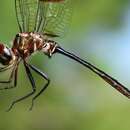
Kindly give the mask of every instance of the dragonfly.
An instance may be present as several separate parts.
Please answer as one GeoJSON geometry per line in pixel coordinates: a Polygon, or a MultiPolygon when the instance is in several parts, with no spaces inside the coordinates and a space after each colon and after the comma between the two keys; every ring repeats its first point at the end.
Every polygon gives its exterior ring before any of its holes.
{"type": "Polygon", "coordinates": [[[59,43],[54,40],[53,39],[57,37],[61,37],[64,33],[66,29],[68,21],[70,20],[72,10],[71,5],[71,0],[15,0],[15,8],[17,21],[19,29],[19,33],[17,34],[16,35],[13,41],[12,47],[9,47],[3,43],[0,43],[0,63],[4,66],[0,68],[0,72],[4,72],[8,70],[11,70],[10,75],[8,80],[0,81],[1,88],[0,89],[9,89],[13,88],[17,86],[17,77],[19,64],[22,62],[25,68],[25,71],[29,81],[30,81],[32,89],[33,90],[22,97],[13,101],[10,105],[7,111],[11,110],[15,104],[33,95],[32,100],[32,104],[30,108],[30,110],[32,110],[34,103],[35,100],[46,90],[50,83],[50,78],[43,72],[33,65],[28,62],[29,57],[34,53],[39,52],[40,52],[46,55],[50,58],[55,54],[60,54],[65,56],[77,62],[90,70],[100,77],[118,91],[125,96],[129,98],[130,98],[130,90],[123,85],[117,80],[106,73],[92,64],[82,59],[78,56],[73,53],[66,50],[59,45],[59,43]],[[31,71],[35,72],[43,78],[46,82],[39,91],[40,92],[35,93],[36,91],[36,84],[33,76],[31,71]]]}

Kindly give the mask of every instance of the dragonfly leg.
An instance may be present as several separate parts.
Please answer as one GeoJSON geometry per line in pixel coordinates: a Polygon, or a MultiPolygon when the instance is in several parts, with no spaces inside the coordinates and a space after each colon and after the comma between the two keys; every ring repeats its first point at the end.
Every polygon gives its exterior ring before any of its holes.
{"type": "Polygon", "coordinates": [[[32,99],[32,104],[30,108],[31,111],[32,109],[34,104],[34,100],[39,96],[42,94],[40,93],[42,93],[46,90],[50,83],[50,80],[47,75],[39,70],[39,69],[32,65],[29,65],[29,67],[37,73],[48,82],[42,87],[42,88],[32,99]]]}
{"type": "Polygon", "coordinates": [[[7,111],[10,111],[15,104],[29,97],[35,93],[36,89],[36,87],[34,79],[29,68],[28,64],[24,61],[24,65],[26,70],[27,75],[32,86],[32,92],[31,92],[24,96],[12,102],[10,106],[7,111]]]}
{"type": "Polygon", "coordinates": [[[0,90],[9,89],[13,88],[17,86],[17,77],[18,65],[12,70],[12,71],[8,81],[0,81],[0,84],[4,84],[8,85],[10,86],[8,86],[1,88],[0,89],[0,90]],[[14,81],[13,85],[10,85],[12,83],[10,82],[14,81]]]}
{"type": "Polygon", "coordinates": [[[1,67],[0,69],[0,73],[1,72],[5,71],[13,67],[13,64],[5,67],[1,67]]]}

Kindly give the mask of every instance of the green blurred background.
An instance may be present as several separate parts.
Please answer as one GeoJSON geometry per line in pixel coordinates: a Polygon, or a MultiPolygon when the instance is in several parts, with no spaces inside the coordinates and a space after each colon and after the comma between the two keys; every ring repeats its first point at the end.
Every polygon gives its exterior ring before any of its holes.
{"type": "MultiPolygon", "coordinates": [[[[24,130],[116,130],[114,129],[123,130],[129,130],[130,120],[130,101],[125,97],[119,93],[101,79],[91,72],[80,65],[65,57],[60,55],[53,56],[51,60],[39,53],[30,58],[30,62],[48,74],[51,80],[51,83],[46,92],[39,97],[36,101],[33,109],[30,113],[28,109],[31,103],[31,98],[28,99],[19,103],[9,112],[5,112],[12,100],[13,100],[25,94],[32,89],[29,82],[27,79],[23,66],[21,64],[19,71],[18,86],[17,88],[5,91],[0,91],[0,130],[13,130],[17,129],[24,130]]],[[[77,0],[73,2],[73,12],[72,19],[68,33],[64,38],[56,40],[66,49],[76,53],[82,58],[87,60],[96,65],[103,70],[116,78],[130,88],[130,57],[129,59],[130,49],[130,4],[130,0],[84,0],[86,1],[77,0]]],[[[14,4],[14,0],[2,0],[0,6],[0,41],[9,45],[18,31],[15,15],[14,4]]],[[[37,83],[38,91],[44,82],[38,75],[33,73],[37,83]]]]}

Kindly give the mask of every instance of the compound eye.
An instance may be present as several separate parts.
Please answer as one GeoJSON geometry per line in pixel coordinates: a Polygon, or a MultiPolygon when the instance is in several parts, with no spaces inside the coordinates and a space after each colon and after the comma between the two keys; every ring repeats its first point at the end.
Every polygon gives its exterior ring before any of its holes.
{"type": "Polygon", "coordinates": [[[0,55],[4,53],[4,45],[0,43],[0,55]]]}
{"type": "Polygon", "coordinates": [[[16,34],[17,39],[19,37],[21,36],[18,34],[16,34]]]}
{"type": "Polygon", "coordinates": [[[12,55],[9,48],[8,48],[2,44],[0,44],[0,63],[3,65],[9,65],[9,64],[12,59],[12,55]]]}
{"type": "Polygon", "coordinates": [[[20,34],[16,34],[13,44],[16,48],[19,43],[20,41],[20,34]]]}

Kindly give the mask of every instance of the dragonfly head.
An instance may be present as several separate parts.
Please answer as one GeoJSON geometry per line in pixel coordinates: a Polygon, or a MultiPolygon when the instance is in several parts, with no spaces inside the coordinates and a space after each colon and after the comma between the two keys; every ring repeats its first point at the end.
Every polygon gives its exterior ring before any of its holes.
{"type": "Polygon", "coordinates": [[[9,48],[5,46],[3,46],[5,45],[0,43],[0,63],[3,65],[8,65],[12,63],[11,61],[13,60],[13,54],[9,48]]]}

